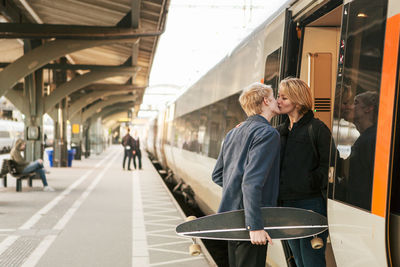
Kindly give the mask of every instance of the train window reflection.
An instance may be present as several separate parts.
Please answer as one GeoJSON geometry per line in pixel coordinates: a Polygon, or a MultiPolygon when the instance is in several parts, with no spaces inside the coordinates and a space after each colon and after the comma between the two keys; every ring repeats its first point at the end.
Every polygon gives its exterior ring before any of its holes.
{"type": "Polygon", "coordinates": [[[334,198],[367,210],[371,210],[371,201],[375,150],[381,71],[385,28],[386,6],[385,1],[375,1],[357,0],[345,6],[344,11],[338,72],[338,87],[336,91],[333,130],[335,141],[338,147],[340,157],[336,162],[336,170],[337,178],[335,182],[334,198]],[[361,11],[369,16],[357,16],[361,11]],[[347,33],[343,30],[347,27],[347,33]]]}

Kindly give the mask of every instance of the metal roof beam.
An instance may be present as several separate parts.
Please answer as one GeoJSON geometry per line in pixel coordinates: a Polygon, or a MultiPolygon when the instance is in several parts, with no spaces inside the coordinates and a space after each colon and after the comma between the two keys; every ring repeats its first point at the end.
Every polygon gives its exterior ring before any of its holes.
{"type": "Polygon", "coordinates": [[[115,114],[115,112],[128,111],[128,109],[133,107],[135,103],[131,102],[125,102],[127,103],[119,104],[115,104],[107,107],[103,109],[98,113],[97,113],[90,118],[93,120],[97,120],[97,118],[102,117],[106,117],[110,115],[115,114]]]}
{"type": "Polygon", "coordinates": [[[52,24],[17,23],[0,23],[0,38],[14,38],[37,39],[48,39],[52,38],[63,39],[88,40],[108,40],[127,39],[143,37],[152,37],[161,35],[164,31],[151,31],[138,29],[128,28],[100,26],[86,26],[74,25],[52,24]]]}
{"type": "Polygon", "coordinates": [[[48,64],[43,67],[45,69],[52,69],[71,70],[106,70],[117,69],[125,66],[127,65],[96,65],[78,64],[48,64]]]}
{"type": "MultiPolygon", "coordinates": [[[[60,70],[107,70],[115,68],[121,68],[119,67],[127,66],[127,64],[119,65],[98,65],[78,64],[47,64],[42,67],[44,69],[49,69],[53,70],[57,69],[60,70]]],[[[0,63],[0,68],[4,68],[11,64],[12,63],[0,63]]]]}
{"type": "Polygon", "coordinates": [[[74,92],[96,81],[102,80],[107,78],[119,76],[132,76],[137,71],[137,67],[122,67],[118,69],[114,69],[106,71],[93,71],[80,76],[76,77],[56,88],[49,96],[45,98],[45,105],[44,112],[48,112],[58,103],[65,97],[74,92]]]}
{"type": "Polygon", "coordinates": [[[125,96],[131,96],[126,94],[131,92],[133,91],[127,90],[124,91],[107,91],[109,92],[100,91],[94,92],[87,94],[71,104],[71,105],[68,109],[68,114],[70,118],[74,117],[76,113],[77,113],[90,103],[92,103],[100,98],[105,97],[112,95],[122,95],[125,93],[125,96]]]}
{"type": "Polygon", "coordinates": [[[122,103],[126,102],[135,101],[136,100],[136,96],[127,97],[125,96],[112,96],[114,97],[109,97],[106,101],[102,101],[93,105],[86,110],[82,113],[82,121],[85,121],[91,117],[99,111],[97,110],[100,110],[110,105],[112,105],[116,103],[122,103]]]}
{"type": "Polygon", "coordinates": [[[19,8],[10,0],[4,0],[0,1],[0,12],[8,21],[17,22],[29,22],[29,19],[25,17],[19,8]]]}
{"type": "MultiPolygon", "coordinates": [[[[9,65],[0,72],[0,96],[4,95],[20,80],[42,67],[52,60],[57,59],[67,54],[84,49],[98,46],[127,41],[115,40],[88,40],[84,41],[70,40],[54,40],[46,43],[30,51],[9,65]]],[[[135,38],[130,41],[136,40],[135,38]]]]}
{"type": "Polygon", "coordinates": [[[141,0],[133,0],[131,3],[131,27],[134,29],[138,29],[140,25],[139,26],[140,18],[140,13],[141,9],[140,8],[141,4],[141,0]]]}
{"type": "Polygon", "coordinates": [[[100,91],[118,91],[131,90],[131,91],[135,90],[139,90],[147,88],[147,86],[138,86],[129,84],[105,84],[95,83],[97,84],[92,84],[85,87],[83,89],[93,90],[100,91]]]}

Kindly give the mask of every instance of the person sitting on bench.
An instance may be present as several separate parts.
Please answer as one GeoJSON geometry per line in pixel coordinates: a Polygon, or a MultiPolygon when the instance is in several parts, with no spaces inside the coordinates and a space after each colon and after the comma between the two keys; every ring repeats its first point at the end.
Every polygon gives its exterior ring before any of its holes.
{"type": "Polygon", "coordinates": [[[25,174],[32,173],[30,172],[35,172],[39,175],[42,180],[44,186],[43,191],[47,191],[51,192],[55,190],[54,189],[48,185],[43,164],[43,160],[39,159],[33,162],[29,162],[25,160],[21,153],[21,152],[25,150],[26,144],[25,140],[19,139],[18,139],[12,149],[10,153],[11,159],[15,161],[18,173],[25,174]]]}

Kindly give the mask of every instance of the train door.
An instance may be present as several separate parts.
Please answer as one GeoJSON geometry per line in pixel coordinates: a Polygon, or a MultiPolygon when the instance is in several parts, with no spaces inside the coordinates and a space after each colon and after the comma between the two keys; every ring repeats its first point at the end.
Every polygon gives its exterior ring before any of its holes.
{"type": "MultiPolygon", "coordinates": [[[[336,165],[330,169],[328,191],[328,219],[330,236],[337,266],[387,266],[387,222],[386,218],[390,152],[393,111],[394,87],[389,81],[395,77],[397,63],[391,64],[392,59],[397,58],[399,31],[394,38],[393,33],[386,31],[387,5],[388,0],[377,0],[373,1],[365,0],[345,0],[342,10],[336,82],[335,88],[332,131],[339,155],[331,160],[331,166],[336,165]],[[395,54],[392,50],[393,43],[397,43],[395,54]]],[[[398,21],[392,25],[399,25],[398,21]]]]}
{"type": "MultiPolygon", "coordinates": [[[[337,1],[331,1],[335,3],[328,3],[306,17],[298,20],[297,25],[298,35],[301,31],[301,43],[297,71],[299,78],[306,82],[310,87],[313,99],[313,104],[314,116],[322,121],[331,129],[332,127],[333,105],[337,69],[342,9],[343,5],[337,1]]],[[[326,260],[327,266],[336,266],[331,244],[330,239],[328,239],[326,251],[326,260]]]]}
{"type": "Polygon", "coordinates": [[[302,41],[301,62],[299,75],[302,80],[307,82],[311,89],[314,105],[313,109],[316,117],[323,121],[327,126],[331,128],[332,122],[332,106],[334,94],[335,82],[339,45],[342,4],[319,18],[307,24],[302,27],[302,33],[303,37],[302,41]]]}

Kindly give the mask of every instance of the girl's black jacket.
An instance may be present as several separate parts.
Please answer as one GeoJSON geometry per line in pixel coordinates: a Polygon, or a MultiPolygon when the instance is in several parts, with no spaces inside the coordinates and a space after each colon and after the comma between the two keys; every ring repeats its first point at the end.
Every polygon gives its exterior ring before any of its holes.
{"type": "Polygon", "coordinates": [[[328,127],[321,121],[315,118],[313,113],[310,109],[296,124],[295,122],[290,132],[288,128],[290,124],[289,118],[277,128],[281,136],[281,156],[280,179],[279,200],[296,200],[307,199],[321,196],[326,190],[328,178],[329,161],[331,137],[331,133],[328,127]],[[312,130],[314,138],[311,137],[309,127],[312,122],[312,130]],[[314,151],[311,141],[314,140],[314,147],[316,148],[317,154],[314,151]]]}

